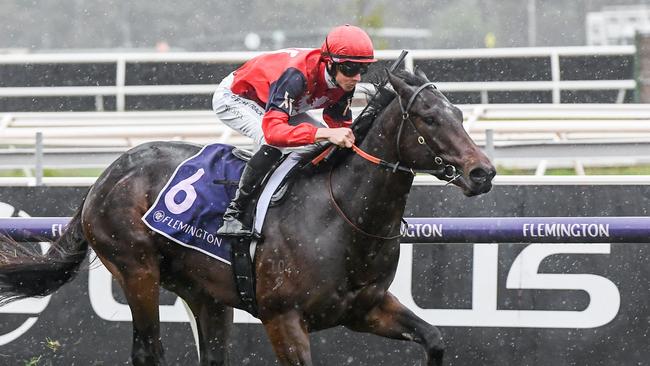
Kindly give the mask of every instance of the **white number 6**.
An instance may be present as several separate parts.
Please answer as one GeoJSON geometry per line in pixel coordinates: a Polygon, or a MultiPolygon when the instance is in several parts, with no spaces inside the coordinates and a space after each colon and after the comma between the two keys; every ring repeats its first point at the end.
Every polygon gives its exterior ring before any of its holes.
{"type": "Polygon", "coordinates": [[[165,204],[169,210],[171,212],[175,214],[181,214],[189,209],[197,198],[197,194],[192,184],[199,180],[204,174],[204,169],[201,168],[193,175],[181,181],[171,188],[165,196],[165,204]],[[182,202],[176,203],[174,199],[179,192],[184,191],[186,195],[182,202]]]}

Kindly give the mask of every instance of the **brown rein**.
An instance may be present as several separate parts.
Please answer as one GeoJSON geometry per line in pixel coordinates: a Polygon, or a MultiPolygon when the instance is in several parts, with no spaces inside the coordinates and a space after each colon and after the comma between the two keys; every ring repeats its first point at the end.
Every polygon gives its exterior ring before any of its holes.
{"type": "Polygon", "coordinates": [[[391,240],[399,238],[402,236],[401,229],[399,234],[391,236],[382,236],[369,233],[365,231],[353,223],[345,214],[341,208],[336,201],[334,197],[332,185],[332,175],[334,168],[330,169],[328,185],[330,197],[331,202],[332,202],[334,207],[342,218],[353,228],[357,231],[369,237],[377,239],[386,240],[391,240]]]}

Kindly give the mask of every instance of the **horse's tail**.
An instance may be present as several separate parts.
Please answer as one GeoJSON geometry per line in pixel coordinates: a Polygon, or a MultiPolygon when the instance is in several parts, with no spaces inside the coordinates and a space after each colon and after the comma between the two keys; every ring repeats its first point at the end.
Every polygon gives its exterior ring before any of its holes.
{"type": "Polygon", "coordinates": [[[71,280],[76,274],[88,251],[88,242],[83,234],[81,220],[82,203],[58,241],[53,242],[46,253],[42,254],[39,246],[27,246],[12,239],[4,236],[0,238],[0,305],[23,298],[49,295],[71,280]]]}

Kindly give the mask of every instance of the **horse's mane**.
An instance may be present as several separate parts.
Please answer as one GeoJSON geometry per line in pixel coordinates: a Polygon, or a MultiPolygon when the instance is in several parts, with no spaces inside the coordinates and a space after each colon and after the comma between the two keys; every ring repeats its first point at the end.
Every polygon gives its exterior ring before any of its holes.
{"type": "Polygon", "coordinates": [[[416,69],[416,73],[413,73],[405,69],[400,69],[394,72],[393,75],[397,76],[408,84],[412,86],[419,86],[425,83],[429,82],[429,80],[422,76],[417,73],[417,66],[416,69]]]}
{"type": "MultiPolygon", "coordinates": [[[[370,128],[375,120],[381,113],[395,98],[396,94],[387,82],[383,78],[378,78],[371,83],[377,88],[377,93],[374,98],[368,100],[368,106],[355,120],[352,128],[355,135],[357,146],[361,143],[366,136],[370,128]]],[[[427,79],[419,75],[413,73],[405,69],[400,69],[392,73],[409,85],[414,86],[419,86],[427,82],[427,79]]],[[[323,146],[319,145],[314,146],[314,148],[302,153],[301,159],[302,161],[301,165],[309,171],[314,171],[314,167],[309,163],[331,145],[328,144],[323,146]]],[[[350,153],[351,149],[337,149],[331,156],[329,156],[328,161],[320,165],[327,166],[336,165],[346,156],[350,153]]]]}

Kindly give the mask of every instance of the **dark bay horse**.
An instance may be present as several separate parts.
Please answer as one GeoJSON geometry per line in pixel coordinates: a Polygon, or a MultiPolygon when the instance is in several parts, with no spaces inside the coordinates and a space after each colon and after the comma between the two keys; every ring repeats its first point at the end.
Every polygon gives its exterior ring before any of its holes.
{"type": "MultiPolygon", "coordinates": [[[[394,277],[399,257],[401,221],[414,176],[410,170],[427,171],[458,186],[469,196],[489,192],[495,169],[489,160],[473,142],[462,126],[462,113],[423,77],[406,72],[388,75],[397,96],[384,107],[359,146],[362,150],[389,162],[400,162],[397,169],[381,167],[356,154],[346,154],[336,166],[307,174],[298,174],[287,199],[268,211],[263,232],[264,242],[257,246],[255,255],[256,291],[259,315],[281,365],[312,365],[308,332],[341,325],[353,330],[421,344],[426,352],[427,365],[441,365],[444,347],[440,331],[404,307],[388,290],[394,277]]],[[[198,326],[201,365],[228,365],[227,346],[233,307],[241,307],[230,266],[197,252],[175,244],[146,228],[141,219],[179,163],[198,152],[200,146],[178,142],[146,143],[123,154],[102,174],[91,188],[64,234],[45,255],[16,251],[13,243],[3,243],[0,249],[0,290],[5,300],[49,294],[71,279],[78,270],[90,245],[124,290],[133,318],[132,362],[136,365],[164,365],[159,319],[159,286],[176,293],[189,304],[198,326]]]]}

